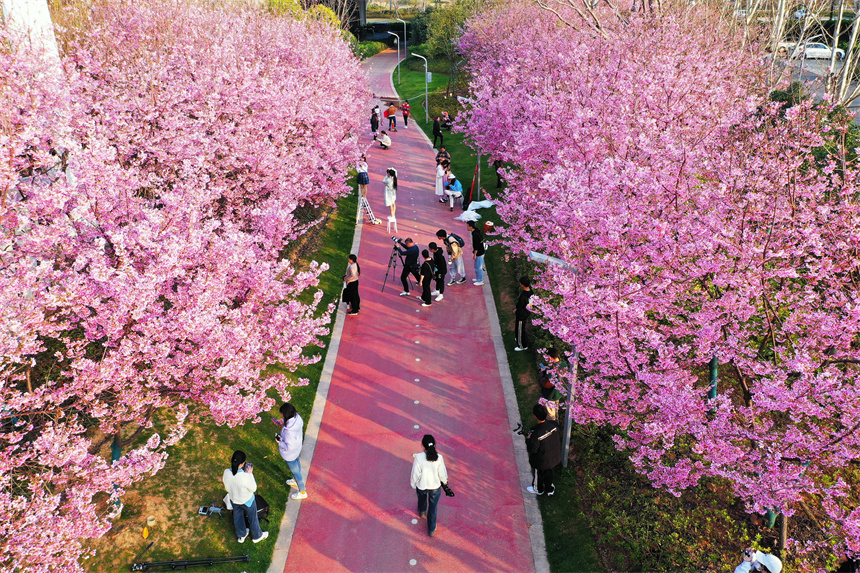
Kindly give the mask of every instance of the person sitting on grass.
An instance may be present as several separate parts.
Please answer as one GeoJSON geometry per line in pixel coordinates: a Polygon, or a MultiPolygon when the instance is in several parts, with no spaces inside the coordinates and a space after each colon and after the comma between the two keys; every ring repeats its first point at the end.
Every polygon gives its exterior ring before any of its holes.
{"type": "Polygon", "coordinates": [[[379,142],[382,149],[387,150],[391,145],[391,140],[386,131],[381,131],[381,134],[379,138],[379,142]]]}
{"type": "Polygon", "coordinates": [[[453,120],[450,117],[447,111],[443,111],[442,116],[441,127],[450,130],[453,124],[453,120]]]}

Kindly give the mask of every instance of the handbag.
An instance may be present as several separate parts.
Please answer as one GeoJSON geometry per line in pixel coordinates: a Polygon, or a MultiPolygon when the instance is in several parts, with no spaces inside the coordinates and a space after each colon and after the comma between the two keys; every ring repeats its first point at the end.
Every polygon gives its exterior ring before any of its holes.
{"type": "Polygon", "coordinates": [[[448,484],[449,483],[442,483],[441,486],[445,492],[446,496],[450,497],[454,497],[456,495],[455,494],[448,484]]]}

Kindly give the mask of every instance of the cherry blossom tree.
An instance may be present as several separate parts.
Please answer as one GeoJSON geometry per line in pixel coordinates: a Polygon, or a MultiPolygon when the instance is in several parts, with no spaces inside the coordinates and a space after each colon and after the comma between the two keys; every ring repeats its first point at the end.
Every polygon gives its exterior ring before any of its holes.
{"type": "Polygon", "coordinates": [[[790,517],[803,503],[819,512],[825,532],[815,540],[795,540],[793,548],[802,553],[814,544],[832,546],[835,552],[860,552],[859,482],[854,465],[860,457],[860,293],[857,257],[860,238],[857,169],[847,115],[827,103],[805,102],[787,109],[769,101],[765,81],[768,66],[706,7],[622,13],[606,2],[583,18],[566,2],[552,2],[552,12],[523,1],[472,20],[460,44],[472,74],[472,103],[459,127],[481,152],[511,165],[498,213],[507,225],[501,241],[516,255],[536,250],[566,260],[577,272],[554,267],[538,268],[539,297],[532,298],[541,326],[579,349],[581,376],[573,381],[573,420],[617,427],[616,444],[655,485],[676,494],[707,477],[726,479],[751,512],[775,511],[790,517]],[[713,356],[722,364],[718,396],[709,401],[707,365],[713,356]]]}
{"type": "Polygon", "coordinates": [[[314,288],[324,266],[313,263],[297,269],[283,250],[313,224],[303,213],[317,212],[348,191],[346,168],[357,157],[356,134],[360,107],[366,99],[364,76],[338,30],[323,23],[278,17],[248,7],[210,6],[173,0],[111,1],[75,5],[56,15],[63,74],[50,73],[47,62],[7,29],[0,41],[0,350],[0,567],[17,571],[80,571],[81,538],[101,536],[109,529],[124,488],[163,467],[167,447],[183,437],[188,411],[207,411],[217,423],[233,425],[259,420],[258,413],[272,408],[271,389],[285,398],[298,379],[266,368],[277,363],[289,370],[320,358],[303,354],[325,332],[329,314],[318,308],[322,293],[314,288]],[[115,460],[105,459],[106,444],[134,446],[115,460]]]}

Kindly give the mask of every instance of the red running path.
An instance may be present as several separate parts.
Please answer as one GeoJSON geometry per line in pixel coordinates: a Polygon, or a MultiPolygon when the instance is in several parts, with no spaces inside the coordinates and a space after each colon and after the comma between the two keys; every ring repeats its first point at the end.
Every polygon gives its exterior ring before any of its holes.
{"type": "MultiPolygon", "coordinates": [[[[447,287],[444,300],[424,309],[418,297],[398,297],[401,287],[397,276],[380,292],[393,244],[384,224],[363,226],[359,252],[361,309],[359,316],[347,315],[307,485],[309,497],[302,502],[285,568],[289,572],[488,571],[534,571],[535,566],[504,397],[483,289],[473,285],[474,271],[472,258],[466,258],[467,283],[447,287]],[[408,486],[413,454],[421,450],[420,439],[426,432],[435,435],[457,497],[440,499],[436,537],[429,538],[425,519],[411,524],[416,515],[416,493],[408,486]]],[[[412,236],[423,250],[441,227],[458,233],[470,242],[464,223],[452,219],[455,214],[436,202],[434,191],[435,153],[416,124],[404,130],[400,115],[390,151],[373,146],[367,154],[370,167],[369,199],[375,214],[385,222],[388,211],[383,202],[382,179],[388,166],[398,170],[397,217],[400,237],[412,236]]],[[[388,52],[370,59],[369,74],[373,94],[395,96],[389,77],[396,63],[396,53],[388,52]]]]}

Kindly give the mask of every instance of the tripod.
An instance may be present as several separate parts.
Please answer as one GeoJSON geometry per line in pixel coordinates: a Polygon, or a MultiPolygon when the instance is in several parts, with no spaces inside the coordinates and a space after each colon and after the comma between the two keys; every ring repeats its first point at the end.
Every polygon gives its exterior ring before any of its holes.
{"type": "MultiPolygon", "coordinates": [[[[397,260],[399,259],[401,266],[405,267],[405,263],[400,253],[396,244],[392,247],[392,251],[389,260],[388,266],[383,283],[382,290],[383,293],[387,282],[387,278],[392,269],[394,269],[394,276],[396,277],[397,260]]],[[[409,281],[410,287],[412,287],[412,281],[411,276],[406,279],[409,281]]]]}

